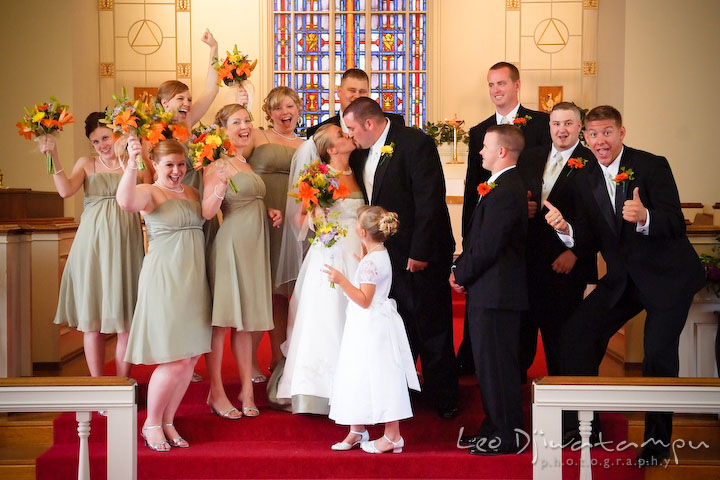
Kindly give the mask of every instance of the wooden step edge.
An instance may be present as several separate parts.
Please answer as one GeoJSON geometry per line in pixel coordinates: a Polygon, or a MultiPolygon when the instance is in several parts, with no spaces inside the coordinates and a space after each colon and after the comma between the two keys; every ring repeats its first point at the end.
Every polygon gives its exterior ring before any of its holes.
{"type": "Polygon", "coordinates": [[[4,446],[0,447],[0,465],[35,465],[36,459],[51,447],[47,445],[22,445],[20,446],[4,446]]]}
{"type": "Polygon", "coordinates": [[[44,425],[52,425],[54,421],[61,413],[46,413],[15,413],[4,416],[0,416],[0,427],[6,426],[29,425],[27,426],[44,425]]]}

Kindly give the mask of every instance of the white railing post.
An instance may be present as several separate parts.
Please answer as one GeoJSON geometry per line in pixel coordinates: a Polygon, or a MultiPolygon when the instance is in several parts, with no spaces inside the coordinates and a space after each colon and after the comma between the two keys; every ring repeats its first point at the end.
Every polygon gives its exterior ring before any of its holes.
{"type": "Polygon", "coordinates": [[[135,478],[137,469],[137,404],[131,409],[107,409],[107,480],[135,478]]]}
{"type": "Polygon", "coordinates": [[[539,405],[533,402],[532,409],[533,422],[531,439],[533,448],[533,480],[561,480],[562,472],[562,409],[553,406],[539,405]]]}
{"type": "Polygon", "coordinates": [[[91,412],[87,411],[78,411],[76,414],[76,419],[78,423],[78,434],[80,441],[78,463],[78,480],[90,480],[89,447],[88,442],[88,438],[90,434],[90,428],[91,412]]]}
{"type": "Polygon", "coordinates": [[[591,446],[590,439],[592,428],[593,412],[591,411],[584,410],[578,412],[579,426],[579,431],[581,439],[580,473],[579,480],[592,480],[591,458],[590,451],[591,446]]]}

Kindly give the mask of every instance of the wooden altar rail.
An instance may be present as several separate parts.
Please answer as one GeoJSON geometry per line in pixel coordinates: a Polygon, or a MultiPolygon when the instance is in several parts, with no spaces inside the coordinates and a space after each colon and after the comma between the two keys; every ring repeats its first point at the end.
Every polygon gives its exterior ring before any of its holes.
{"type": "Polygon", "coordinates": [[[112,480],[135,480],[137,476],[137,383],[133,379],[121,377],[16,377],[0,379],[0,412],[76,412],[80,442],[79,451],[78,480],[90,480],[88,441],[90,433],[90,420],[93,411],[107,410],[107,479],[112,480]]]}
{"type": "Polygon", "coordinates": [[[688,413],[720,413],[720,378],[599,377],[544,377],[533,381],[532,402],[532,438],[534,451],[533,464],[533,480],[560,480],[562,476],[562,410],[578,411],[582,443],[580,463],[580,480],[592,480],[590,446],[589,442],[593,411],[648,411],[688,413]]]}

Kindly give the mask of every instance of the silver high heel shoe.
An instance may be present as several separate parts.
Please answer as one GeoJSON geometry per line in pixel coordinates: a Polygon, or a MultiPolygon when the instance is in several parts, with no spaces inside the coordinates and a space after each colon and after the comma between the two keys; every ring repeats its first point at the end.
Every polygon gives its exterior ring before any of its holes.
{"type": "Polygon", "coordinates": [[[356,435],[360,435],[361,439],[351,444],[346,442],[338,442],[331,446],[331,449],[335,451],[345,451],[350,450],[369,440],[369,433],[366,429],[362,432],[351,431],[349,432],[356,435]]]}
{"type": "MultiPolygon", "coordinates": [[[[173,447],[183,448],[187,448],[190,446],[189,444],[185,439],[178,435],[178,437],[172,439],[168,439],[168,443],[173,447]]],[[[171,423],[167,423],[163,425],[165,426],[163,427],[170,427],[174,428],[174,425],[171,423]]]]}
{"type": "Polygon", "coordinates": [[[381,451],[375,447],[375,440],[371,441],[362,441],[361,446],[362,450],[368,453],[385,453],[389,452],[396,453],[401,453],[404,446],[404,440],[401,436],[397,442],[394,442],[385,435],[382,435],[384,439],[394,447],[390,450],[381,451]]]}

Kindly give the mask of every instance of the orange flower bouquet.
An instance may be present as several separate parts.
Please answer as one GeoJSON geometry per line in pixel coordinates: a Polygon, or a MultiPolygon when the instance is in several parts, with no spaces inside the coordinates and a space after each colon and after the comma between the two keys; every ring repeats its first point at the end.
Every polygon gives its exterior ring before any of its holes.
{"type": "MultiPolygon", "coordinates": [[[[50,135],[62,130],[64,126],[74,122],[73,116],[68,111],[70,106],[61,104],[55,98],[51,96],[50,101],[39,105],[35,104],[32,110],[25,107],[25,114],[21,121],[15,123],[19,130],[18,134],[30,141],[34,136],[37,141],[46,135],[50,135]]],[[[47,170],[48,175],[54,173],[52,158],[52,154],[46,152],[47,170]]]]}
{"type": "MultiPolygon", "coordinates": [[[[200,170],[209,166],[219,160],[226,161],[226,157],[235,155],[236,151],[229,139],[223,128],[216,125],[205,126],[201,123],[197,128],[193,129],[192,136],[188,145],[189,155],[195,170],[200,170]]],[[[238,188],[232,179],[228,179],[228,186],[234,193],[238,193],[238,188]]],[[[231,165],[229,161],[227,164],[231,165]]]]}
{"type": "MultiPolygon", "coordinates": [[[[123,88],[120,96],[112,95],[117,104],[112,110],[106,110],[106,117],[103,121],[108,127],[113,130],[114,148],[117,157],[123,161],[127,159],[127,155],[126,151],[128,139],[131,135],[141,139],[146,137],[149,130],[149,124],[151,120],[148,108],[140,100],[130,101],[127,95],[125,88],[123,88]]],[[[138,170],[146,169],[143,160],[138,160],[138,170]]]]}
{"type": "Polygon", "coordinates": [[[296,202],[302,202],[303,208],[309,212],[313,210],[316,205],[324,208],[328,208],[332,206],[336,200],[340,198],[345,199],[350,192],[348,188],[341,182],[339,176],[340,172],[331,171],[329,166],[317,159],[305,167],[301,172],[295,185],[298,187],[297,193],[293,192],[289,193],[290,196],[296,197],[296,202]]]}
{"type": "Polygon", "coordinates": [[[248,60],[248,55],[244,55],[237,49],[237,45],[235,45],[232,53],[228,51],[226,57],[221,63],[218,57],[214,57],[214,67],[218,73],[217,79],[218,85],[224,84],[228,86],[239,85],[250,77],[252,72],[257,64],[257,60],[252,61],[248,60]]]}

